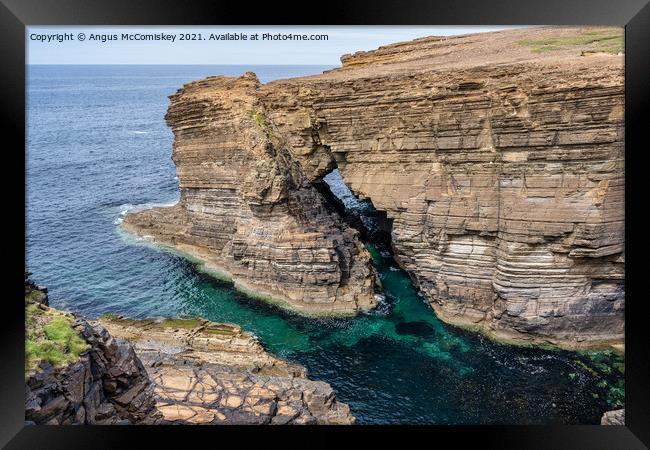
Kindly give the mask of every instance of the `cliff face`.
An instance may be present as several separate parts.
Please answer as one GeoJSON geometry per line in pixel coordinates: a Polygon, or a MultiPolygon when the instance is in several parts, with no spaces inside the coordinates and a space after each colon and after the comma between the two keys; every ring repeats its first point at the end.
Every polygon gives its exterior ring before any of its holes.
{"type": "Polygon", "coordinates": [[[77,326],[83,338],[92,345],[91,350],[80,357],[78,362],[59,368],[46,363],[36,372],[29,377],[26,383],[26,419],[27,423],[60,425],[77,424],[104,425],[137,424],[153,424],[159,422],[160,414],[154,407],[153,386],[143,366],[128,343],[118,343],[103,328],[91,326],[82,319],[78,319],[77,326]]]}
{"type": "MultiPolygon", "coordinates": [[[[57,320],[59,324],[69,321],[71,333],[75,333],[87,347],[75,358],[66,353],[66,349],[59,348],[60,355],[70,357],[71,361],[53,365],[48,359],[41,360],[36,367],[28,367],[26,375],[25,419],[27,423],[56,425],[79,424],[107,425],[112,424],[153,424],[160,420],[161,415],[155,408],[153,385],[131,345],[117,340],[102,327],[46,306],[47,290],[30,282],[26,273],[25,285],[28,339],[39,343],[41,348],[48,353],[44,356],[54,361],[58,355],[55,349],[62,342],[63,326],[53,327],[57,320]],[[49,340],[43,335],[39,341],[37,334],[48,334],[49,340]]],[[[28,359],[37,357],[28,352],[28,359]]]]}
{"type": "Polygon", "coordinates": [[[397,260],[418,284],[440,317],[452,323],[475,325],[500,337],[551,342],[575,346],[622,342],[624,329],[624,108],[623,57],[616,53],[622,29],[540,28],[446,38],[427,38],[342,57],[343,67],[321,75],[259,84],[250,74],[238,79],[218,77],[188,84],[173,97],[167,118],[175,133],[174,158],[178,168],[182,196],[178,206],[126,216],[125,227],[177,246],[189,245],[246,284],[273,292],[306,310],[333,311],[372,306],[372,276],[366,252],[341,220],[324,212],[321,198],[311,186],[336,166],[354,193],[368,198],[392,220],[392,240],[397,260]]]}
{"type": "Polygon", "coordinates": [[[260,293],[281,304],[308,314],[348,314],[373,307],[375,303],[374,284],[375,276],[368,253],[358,240],[357,233],[326,211],[321,197],[307,179],[284,139],[268,121],[264,107],[255,94],[260,85],[253,73],[238,79],[216,77],[187,85],[171,98],[171,104],[166,118],[175,135],[173,156],[180,181],[181,201],[173,208],[161,208],[128,215],[123,224],[126,229],[153,236],[157,241],[172,245],[203,260],[207,265],[231,276],[238,286],[260,293]]]}

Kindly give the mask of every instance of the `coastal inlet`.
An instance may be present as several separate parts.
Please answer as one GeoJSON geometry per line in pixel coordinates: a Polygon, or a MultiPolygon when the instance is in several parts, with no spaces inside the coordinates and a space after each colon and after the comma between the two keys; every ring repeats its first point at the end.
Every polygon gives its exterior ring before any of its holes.
{"type": "MultiPolygon", "coordinates": [[[[218,73],[237,76],[251,69],[264,81],[323,72],[328,67],[83,66],[33,66],[28,68],[27,241],[28,266],[37,282],[48,286],[51,306],[93,318],[110,313],[134,318],[157,317],[200,317],[216,322],[234,323],[257,336],[268,351],[307,367],[310,379],[328,381],[340,401],[347,403],[359,423],[486,424],[597,424],[605,411],[622,407],[624,368],[622,356],[612,351],[569,351],[499,344],[474,333],[443,324],[420,295],[408,275],[397,266],[385,241],[366,242],[381,282],[383,298],[375,311],[352,318],[305,318],[274,307],[235,290],[231,282],[203,273],[200,265],[120,232],[119,220],[126,211],[154,204],[174,204],[178,199],[178,182],[170,153],[172,134],[163,120],[168,104],[167,97],[184,83],[218,73]]],[[[335,172],[327,180],[352,211],[372,225],[373,205],[353,198],[335,172]]]]}

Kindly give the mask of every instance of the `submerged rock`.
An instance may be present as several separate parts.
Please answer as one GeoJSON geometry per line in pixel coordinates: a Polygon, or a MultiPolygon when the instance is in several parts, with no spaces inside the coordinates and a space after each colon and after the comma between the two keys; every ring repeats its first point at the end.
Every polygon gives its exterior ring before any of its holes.
{"type": "Polygon", "coordinates": [[[415,322],[406,322],[398,323],[395,327],[397,334],[404,335],[409,335],[427,338],[435,335],[435,331],[433,327],[429,324],[420,320],[415,322]]]}

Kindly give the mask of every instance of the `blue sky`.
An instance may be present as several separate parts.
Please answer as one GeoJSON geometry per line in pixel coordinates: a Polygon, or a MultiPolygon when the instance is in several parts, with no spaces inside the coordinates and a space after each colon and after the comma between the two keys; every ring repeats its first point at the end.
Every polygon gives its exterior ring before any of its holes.
{"type": "Polygon", "coordinates": [[[516,27],[490,26],[344,26],[273,26],[227,27],[221,26],[205,27],[82,27],[61,26],[57,27],[28,27],[26,36],[27,64],[277,64],[289,64],[340,65],[340,55],[361,50],[371,50],[386,44],[432,35],[452,35],[501,30],[516,27]],[[90,41],[90,35],[122,35],[122,33],[164,34],[200,33],[206,38],[210,33],[219,34],[240,32],[249,35],[256,33],[286,34],[328,34],[328,41],[181,41],[170,42],[166,41],[90,41]],[[35,35],[53,35],[72,32],[74,40],[61,42],[41,42],[30,38],[35,35]],[[84,33],[87,39],[82,42],[77,39],[78,33],[84,33]]]}

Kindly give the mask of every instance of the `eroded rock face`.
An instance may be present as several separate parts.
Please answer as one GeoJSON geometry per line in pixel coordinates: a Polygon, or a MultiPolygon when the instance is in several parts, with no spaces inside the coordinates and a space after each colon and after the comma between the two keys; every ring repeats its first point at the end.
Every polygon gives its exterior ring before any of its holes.
{"type": "Polygon", "coordinates": [[[154,209],[128,215],[123,222],[125,229],[153,237],[156,241],[174,246],[204,261],[206,265],[232,277],[237,285],[264,295],[286,307],[308,314],[351,314],[375,306],[374,285],[375,276],[369,254],[361,244],[355,231],[325,209],[322,198],[306,178],[300,165],[295,161],[287,144],[268,121],[264,106],[254,95],[260,85],[254,74],[249,73],[238,79],[215,77],[189,84],[172,97],[166,119],[175,134],[174,157],[180,182],[181,200],[175,207],[154,209]]]}
{"type": "Polygon", "coordinates": [[[442,319],[458,324],[475,325],[500,337],[582,346],[622,343],[624,331],[624,99],[623,56],[600,52],[599,43],[582,38],[623,32],[615,29],[541,28],[445,38],[432,37],[342,57],[343,67],[320,75],[260,84],[250,75],[237,78],[216,77],[188,84],[173,96],[167,119],[175,134],[174,154],[182,195],[178,206],[126,216],[125,227],[191,252],[228,270],[241,283],[279,296],[306,311],[350,311],[372,306],[372,277],[367,255],[343,221],[324,212],[321,198],[311,186],[336,165],[354,193],[368,198],[393,221],[392,240],[397,261],[411,275],[442,319]],[[534,44],[559,38],[578,43],[538,52],[534,44]]]}
{"type": "Polygon", "coordinates": [[[37,370],[29,374],[26,380],[26,405],[25,418],[27,423],[55,425],[87,424],[102,425],[127,424],[153,424],[159,421],[161,414],[156,410],[152,384],[142,364],[135,354],[132,346],[125,342],[118,342],[101,326],[93,325],[78,317],[74,323],[82,338],[90,344],[90,349],[79,357],[77,362],[56,368],[44,361],[37,370]]]}
{"type": "Polygon", "coordinates": [[[266,352],[255,338],[234,325],[212,323],[204,320],[182,320],[157,322],[108,317],[98,321],[114,335],[132,342],[155,386],[156,407],[163,415],[162,424],[351,424],[355,421],[348,406],[338,401],[332,388],[325,382],[309,380],[303,367],[278,358],[266,352]]]}
{"type": "MultiPolygon", "coordinates": [[[[308,380],[305,368],[267,353],[255,337],[234,325],[220,324],[198,319],[133,320],[113,316],[102,317],[95,323],[45,306],[31,291],[43,292],[44,288],[35,286],[25,274],[26,305],[37,308],[52,317],[65,315],[73,320],[70,325],[88,345],[74,361],[54,367],[45,360],[27,369],[25,384],[25,424],[69,425],[88,424],[100,425],[163,424],[353,424],[355,419],[347,405],[338,401],[332,388],[325,382],[308,380]]],[[[50,322],[40,317],[28,322],[27,327],[41,327],[50,322]]],[[[36,329],[31,328],[28,334],[34,338],[36,329]]]]}

